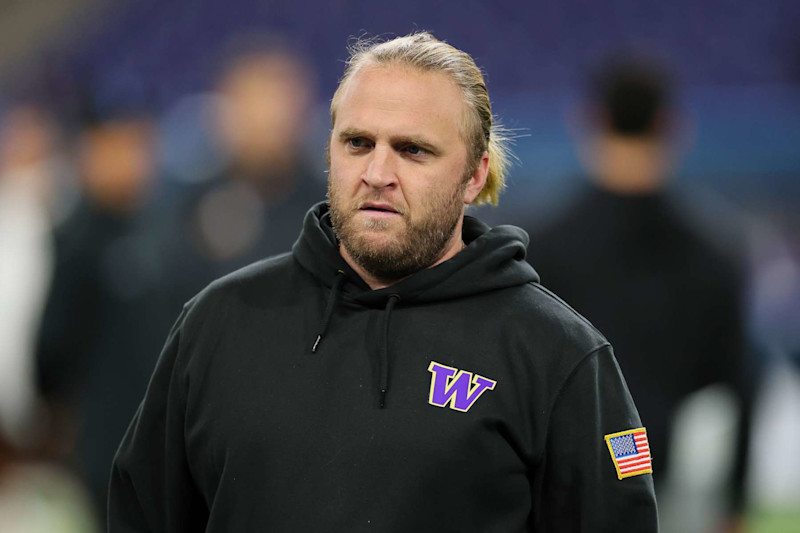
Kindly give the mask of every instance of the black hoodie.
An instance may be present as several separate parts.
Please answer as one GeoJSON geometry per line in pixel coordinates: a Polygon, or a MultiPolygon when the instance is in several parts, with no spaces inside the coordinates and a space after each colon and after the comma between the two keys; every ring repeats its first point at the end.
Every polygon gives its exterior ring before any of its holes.
{"type": "Polygon", "coordinates": [[[400,532],[657,531],[657,518],[650,473],[619,479],[605,436],[642,426],[608,343],[590,324],[540,286],[535,272],[524,260],[528,236],[514,226],[489,227],[466,216],[462,235],[467,247],[451,259],[386,288],[372,291],[341,258],[324,203],[310,210],[293,252],[257,263],[212,284],[184,307],[163,351],[145,397],[118,452],[112,474],[109,508],[110,532],[212,532],[400,532]]]}

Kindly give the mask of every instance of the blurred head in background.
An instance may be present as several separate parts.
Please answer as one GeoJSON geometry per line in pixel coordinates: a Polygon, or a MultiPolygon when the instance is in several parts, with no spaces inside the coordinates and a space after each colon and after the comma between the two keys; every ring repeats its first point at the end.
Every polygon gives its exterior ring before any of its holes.
{"type": "Polygon", "coordinates": [[[284,47],[260,39],[257,43],[236,43],[228,54],[217,83],[217,91],[223,98],[218,115],[218,132],[221,144],[226,151],[236,172],[245,176],[267,176],[284,174],[295,166],[305,136],[313,94],[311,73],[302,59],[284,47]]]}
{"type": "Polygon", "coordinates": [[[0,173],[4,174],[7,172],[33,166],[50,156],[55,140],[55,132],[54,125],[44,110],[33,104],[23,104],[13,108],[3,116],[0,130],[0,173]]]}
{"type": "Polygon", "coordinates": [[[667,70],[655,58],[627,55],[615,55],[605,60],[589,78],[583,120],[587,134],[581,144],[581,157],[591,176],[604,188],[619,194],[645,194],[661,189],[673,168],[676,149],[678,116],[674,104],[673,80],[667,70]]]}
{"type": "Polygon", "coordinates": [[[56,149],[58,133],[56,125],[44,108],[32,103],[23,103],[11,108],[0,120],[0,182],[15,182],[14,187],[21,187],[27,190],[42,202],[48,202],[52,183],[45,167],[50,163],[56,149]]]}
{"type": "Polygon", "coordinates": [[[142,205],[151,187],[155,161],[154,129],[150,118],[144,112],[133,114],[119,114],[92,121],[86,124],[80,136],[78,159],[79,173],[85,193],[94,204],[106,210],[118,212],[134,211],[142,205]]]}

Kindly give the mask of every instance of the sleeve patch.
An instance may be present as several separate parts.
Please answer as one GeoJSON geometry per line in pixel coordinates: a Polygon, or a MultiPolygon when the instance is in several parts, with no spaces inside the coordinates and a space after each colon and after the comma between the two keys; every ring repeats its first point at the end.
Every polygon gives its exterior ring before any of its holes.
{"type": "Polygon", "coordinates": [[[652,472],[652,463],[649,444],[646,433],[646,429],[644,427],[605,435],[604,438],[607,445],[619,479],[635,476],[652,472]]]}

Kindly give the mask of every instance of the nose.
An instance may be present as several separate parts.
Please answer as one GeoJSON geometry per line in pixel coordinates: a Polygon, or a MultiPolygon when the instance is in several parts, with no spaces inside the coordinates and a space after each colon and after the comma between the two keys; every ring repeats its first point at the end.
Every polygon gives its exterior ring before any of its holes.
{"type": "Polygon", "coordinates": [[[391,148],[378,145],[372,151],[369,155],[368,165],[363,176],[363,181],[373,188],[380,189],[394,185],[397,181],[396,156],[391,148]]]}

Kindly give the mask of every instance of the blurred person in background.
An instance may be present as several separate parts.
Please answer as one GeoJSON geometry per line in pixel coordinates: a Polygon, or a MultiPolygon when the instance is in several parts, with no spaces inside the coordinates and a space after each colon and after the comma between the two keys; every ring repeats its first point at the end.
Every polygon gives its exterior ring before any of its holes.
{"type": "Polygon", "coordinates": [[[46,463],[39,456],[40,421],[34,375],[34,354],[36,334],[51,276],[53,253],[51,233],[58,176],[64,170],[57,147],[58,131],[53,121],[42,107],[32,102],[11,107],[0,119],[0,280],[0,428],[0,533],[88,533],[96,529],[84,489],[68,471],[46,463]]]}
{"type": "MultiPolygon", "coordinates": [[[[528,259],[541,274],[543,285],[553,290],[609,337],[648,432],[653,452],[654,474],[660,504],[670,466],[674,416],[678,407],[692,393],[714,383],[726,384],[738,397],[739,427],[723,529],[737,532],[742,526],[745,468],[752,389],[745,382],[744,296],[745,286],[744,252],[729,244],[729,239],[694,221],[669,184],[679,140],[679,117],[675,109],[671,78],[658,62],[628,55],[619,55],[608,59],[592,78],[583,118],[589,130],[580,149],[590,179],[575,201],[546,224],[527,227],[531,237],[528,259]]],[[[662,524],[664,531],[673,531],[667,518],[662,524]]],[[[686,533],[685,525],[675,528],[686,533]]]]}
{"type": "Polygon", "coordinates": [[[226,159],[220,172],[185,191],[174,213],[177,219],[170,224],[166,244],[169,284],[175,313],[190,298],[214,279],[264,257],[289,251],[296,238],[295,232],[309,206],[324,196],[324,181],[314,178],[314,170],[305,157],[307,128],[313,93],[313,78],[304,61],[274,40],[259,36],[248,36],[230,45],[215,89],[221,98],[215,114],[215,134],[226,159]]]}
{"type": "Polygon", "coordinates": [[[52,265],[51,219],[49,209],[54,181],[54,147],[56,134],[54,126],[44,110],[33,104],[16,106],[3,115],[0,127],[0,254],[0,292],[3,296],[0,302],[0,410],[3,414],[0,418],[7,436],[16,438],[18,444],[30,444],[36,393],[33,378],[33,355],[36,332],[49,283],[52,265]]]}
{"type": "Polygon", "coordinates": [[[104,104],[94,101],[85,109],[83,126],[77,140],[77,168],[83,196],[69,217],[55,231],[55,271],[40,330],[37,357],[37,372],[40,389],[50,413],[50,452],[75,468],[85,479],[102,522],[108,477],[115,449],[146,387],[162,339],[169,327],[169,319],[160,313],[165,309],[161,297],[163,292],[156,227],[159,221],[149,216],[148,204],[154,176],[154,127],[146,104],[136,101],[104,104]]]}

